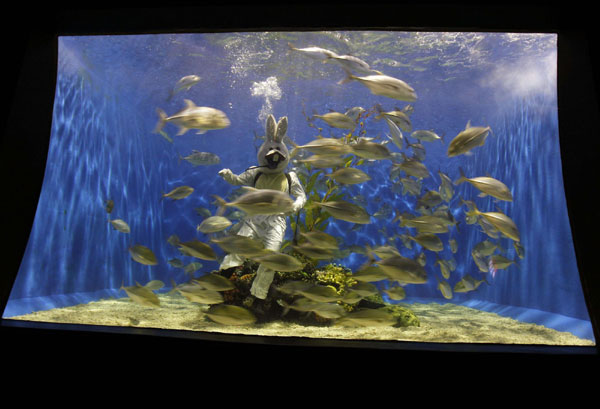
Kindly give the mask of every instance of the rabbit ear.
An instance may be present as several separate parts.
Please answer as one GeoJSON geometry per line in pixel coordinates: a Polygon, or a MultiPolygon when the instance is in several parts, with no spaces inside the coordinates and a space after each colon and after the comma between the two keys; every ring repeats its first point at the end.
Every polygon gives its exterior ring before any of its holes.
{"type": "Polygon", "coordinates": [[[273,115],[269,115],[266,122],[266,140],[270,140],[274,139],[276,131],[277,125],[275,119],[273,115]]]}
{"type": "Polygon", "coordinates": [[[281,117],[277,125],[275,137],[275,141],[282,142],[283,138],[285,135],[287,131],[288,122],[287,117],[281,117]]]}

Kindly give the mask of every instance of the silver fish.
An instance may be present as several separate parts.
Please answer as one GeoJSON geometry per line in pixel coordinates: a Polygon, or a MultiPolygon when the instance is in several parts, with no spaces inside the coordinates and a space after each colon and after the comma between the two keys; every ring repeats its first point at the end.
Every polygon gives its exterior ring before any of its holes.
{"type": "Polygon", "coordinates": [[[187,299],[192,302],[209,305],[214,304],[219,304],[224,301],[223,297],[218,291],[207,289],[200,285],[193,282],[189,283],[181,284],[175,287],[176,292],[177,291],[187,299]]]}
{"type": "Polygon", "coordinates": [[[416,180],[409,177],[399,179],[402,185],[402,194],[410,193],[411,195],[416,196],[421,195],[422,183],[421,179],[416,180]]]}
{"type": "Polygon", "coordinates": [[[468,215],[482,216],[499,231],[505,236],[515,241],[520,241],[520,236],[519,231],[516,225],[513,220],[503,213],[499,212],[480,212],[477,207],[473,204],[473,210],[466,213],[468,215]]]}
{"type": "Polygon", "coordinates": [[[197,226],[197,231],[204,233],[214,233],[223,230],[232,225],[232,222],[228,218],[221,216],[210,216],[197,226]]]}
{"type": "Polygon", "coordinates": [[[450,239],[449,242],[450,248],[452,253],[454,254],[456,253],[458,249],[458,245],[456,240],[454,239],[450,239]]]}
{"type": "Polygon", "coordinates": [[[411,133],[411,137],[414,138],[418,139],[422,141],[429,142],[437,141],[438,140],[443,142],[443,138],[436,134],[435,132],[427,130],[417,130],[411,133]]]}
{"type": "Polygon", "coordinates": [[[137,261],[139,263],[146,265],[157,265],[158,263],[156,257],[153,252],[149,248],[139,244],[129,247],[129,252],[133,260],[137,261]]]}
{"type": "Polygon", "coordinates": [[[298,159],[299,163],[307,164],[315,168],[332,168],[344,165],[347,160],[342,157],[334,155],[313,155],[305,159],[298,159]]]}
{"type": "MultiPolygon", "coordinates": [[[[367,75],[375,74],[382,75],[380,71],[375,70],[370,67],[368,63],[357,57],[349,55],[332,55],[326,62],[333,62],[339,64],[349,76],[353,72],[360,74],[367,75]]],[[[341,81],[343,82],[349,79],[341,81]]]]}
{"type": "Polygon", "coordinates": [[[160,302],[157,296],[153,291],[159,289],[164,285],[161,281],[157,280],[153,280],[143,286],[136,282],[136,286],[125,287],[122,285],[119,289],[125,291],[130,299],[136,303],[145,306],[156,307],[160,307],[160,302]]]}
{"type": "Polygon", "coordinates": [[[406,113],[399,111],[393,111],[385,112],[384,113],[382,109],[376,117],[375,115],[375,119],[379,119],[384,118],[390,121],[396,125],[400,129],[405,132],[412,132],[412,125],[410,119],[406,113]]]}
{"type": "Polygon", "coordinates": [[[349,117],[354,121],[356,122],[361,114],[367,111],[362,107],[358,106],[356,107],[351,108],[345,112],[345,115],[349,117]]]}
{"type": "Polygon", "coordinates": [[[189,186],[179,186],[167,193],[162,195],[162,198],[167,197],[173,200],[179,200],[185,198],[191,194],[194,190],[195,189],[189,186]]]}
{"type": "Polygon", "coordinates": [[[371,177],[367,174],[359,169],[351,167],[346,167],[337,170],[332,173],[326,174],[324,175],[336,181],[336,182],[344,184],[359,184],[371,180],[371,177]]]}
{"type": "Polygon", "coordinates": [[[292,158],[298,154],[300,150],[305,149],[316,155],[335,155],[339,156],[344,154],[351,153],[352,149],[350,146],[345,144],[341,139],[333,138],[318,138],[306,144],[302,145],[293,144],[294,148],[290,153],[290,158],[292,158]]]}
{"type": "Polygon", "coordinates": [[[436,234],[430,233],[421,233],[414,237],[408,235],[408,238],[418,243],[425,248],[432,251],[438,252],[443,250],[443,244],[440,238],[435,235],[436,234]]]}
{"type": "Polygon", "coordinates": [[[391,136],[385,135],[395,144],[398,149],[402,149],[403,147],[403,137],[402,133],[397,125],[392,121],[386,117],[385,119],[391,134],[391,136]]]}
{"type": "Polygon", "coordinates": [[[513,197],[509,189],[505,184],[498,180],[488,176],[471,178],[466,177],[462,168],[459,168],[461,177],[455,182],[458,185],[464,182],[468,182],[482,192],[481,196],[489,195],[498,199],[506,201],[512,201],[513,197]]]}
{"type": "Polygon", "coordinates": [[[448,299],[452,299],[453,295],[452,290],[449,283],[446,281],[437,279],[437,276],[436,278],[438,282],[438,288],[442,294],[444,298],[448,299]]]}
{"type": "Polygon", "coordinates": [[[338,249],[338,244],[337,239],[327,233],[315,230],[308,232],[300,232],[300,235],[313,245],[328,249],[338,249]]]}
{"type": "Polygon", "coordinates": [[[317,114],[313,117],[321,119],[331,126],[337,128],[344,129],[348,129],[352,130],[356,127],[356,123],[353,119],[346,115],[338,112],[331,112],[321,115],[317,114]]]}
{"type": "Polygon", "coordinates": [[[213,153],[207,152],[200,152],[194,149],[191,154],[187,156],[183,157],[184,156],[179,155],[180,161],[185,160],[194,165],[194,166],[207,165],[219,164],[220,160],[219,156],[213,153]]]}
{"type": "Polygon", "coordinates": [[[176,136],[185,134],[190,129],[198,129],[198,134],[202,134],[209,130],[214,130],[226,128],[231,124],[224,112],[212,107],[197,107],[192,100],[185,99],[185,108],[169,117],[162,109],[157,108],[157,112],[159,119],[153,133],[159,133],[164,127],[166,123],[172,123],[180,128],[176,136]]]}
{"type": "Polygon", "coordinates": [[[187,91],[194,85],[198,83],[201,79],[198,75],[189,75],[183,77],[179,80],[177,82],[171,91],[170,90],[169,100],[176,94],[182,91],[187,91]]]}
{"type": "Polygon", "coordinates": [[[228,203],[218,196],[213,195],[221,207],[235,207],[242,210],[251,216],[256,215],[263,215],[287,213],[292,211],[294,202],[289,195],[285,192],[269,189],[257,189],[249,187],[245,187],[247,192],[232,202],[228,203]]]}
{"type": "Polygon", "coordinates": [[[332,215],[334,218],[358,224],[367,224],[371,223],[370,215],[366,211],[365,209],[355,204],[343,201],[331,201],[327,202],[314,202],[314,205],[319,206],[332,215]]]}
{"type": "Polygon", "coordinates": [[[310,58],[320,61],[324,61],[329,59],[337,55],[337,54],[329,50],[314,46],[303,48],[298,48],[294,47],[291,43],[288,43],[288,47],[292,50],[300,53],[310,58]]]}
{"type": "Polygon", "coordinates": [[[383,280],[389,277],[387,275],[378,265],[372,265],[360,269],[356,271],[352,274],[352,278],[360,282],[374,282],[383,280]]]}
{"type": "Polygon", "coordinates": [[[255,261],[266,266],[268,268],[276,271],[285,272],[291,272],[300,270],[303,268],[304,264],[294,257],[280,252],[272,251],[266,254],[256,257],[254,256],[250,258],[255,261]]]}
{"type": "Polygon", "coordinates": [[[423,267],[417,261],[401,256],[392,256],[375,262],[388,276],[389,279],[403,283],[422,284],[427,282],[427,274],[423,267]]]}
{"type": "Polygon", "coordinates": [[[108,220],[109,223],[111,223],[112,227],[116,230],[123,233],[130,233],[130,228],[129,226],[124,220],[120,219],[115,219],[111,220],[108,220]]]}
{"type": "Polygon", "coordinates": [[[208,311],[204,313],[212,320],[223,325],[249,325],[256,322],[256,316],[250,311],[242,307],[236,306],[235,305],[219,304],[210,307],[208,311]]]}
{"type": "Polygon", "coordinates": [[[329,248],[325,248],[314,244],[308,243],[304,243],[299,245],[291,245],[295,250],[310,258],[317,260],[326,260],[331,259],[337,257],[334,249],[329,248]]]}
{"type": "Polygon", "coordinates": [[[249,257],[265,255],[269,252],[260,241],[245,236],[235,235],[230,235],[217,238],[212,238],[211,241],[216,244],[229,254],[238,254],[242,256],[249,257]]]}
{"type": "Polygon", "coordinates": [[[425,165],[419,161],[411,158],[406,157],[406,155],[402,151],[403,162],[399,164],[393,166],[399,168],[404,171],[407,175],[415,177],[419,179],[427,178],[429,176],[429,172],[425,165]]]}
{"type": "Polygon", "coordinates": [[[441,182],[439,189],[439,193],[442,198],[445,202],[449,202],[454,194],[454,188],[453,183],[449,177],[439,169],[438,174],[440,176],[441,182]]]}
{"type": "Polygon", "coordinates": [[[454,292],[459,292],[463,293],[476,290],[485,280],[477,280],[473,278],[473,277],[469,275],[465,275],[461,280],[455,284],[454,288],[454,292]]]}
{"type": "Polygon", "coordinates": [[[401,80],[385,75],[375,74],[377,75],[370,75],[362,77],[357,77],[353,75],[348,76],[348,80],[357,80],[370,89],[371,93],[377,95],[384,96],[400,100],[412,102],[417,100],[417,96],[414,89],[405,82],[401,80]]]}
{"type": "Polygon", "coordinates": [[[362,297],[368,297],[370,296],[378,293],[378,288],[374,285],[368,282],[359,282],[356,284],[349,288],[351,290],[358,294],[362,297]]]}
{"type": "Polygon", "coordinates": [[[391,158],[391,154],[389,150],[386,146],[379,143],[369,141],[363,138],[362,138],[355,144],[351,145],[351,149],[354,154],[362,158],[369,159],[377,159],[375,160],[389,159],[391,158]]]}
{"type": "Polygon", "coordinates": [[[404,288],[400,286],[395,286],[391,288],[382,291],[390,298],[390,299],[398,301],[404,299],[406,296],[406,292],[404,288]]]}
{"type": "Polygon", "coordinates": [[[491,129],[490,127],[472,127],[469,120],[464,131],[459,133],[450,143],[447,152],[447,157],[452,157],[469,152],[472,149],[478,146],[483,146],[487,136],[491,129]]]}
{"type": "Polygon", "coordinates": [[[232,282],[226,278],[220,275],[212,273],[210,273],[202,276],[193,280],[193,281],[201,286],[206,289],[216,291],[227,291],[235,288],[232,282]]]}
{"type": "Polygon", "coordinates": [[[187,242],[179,242],[178,246],[181,251],[186,254],[190,256],[205,260],[216,260],[216,254],[212,248],[208,245],[198,240],[195,239],[187,242]]]}

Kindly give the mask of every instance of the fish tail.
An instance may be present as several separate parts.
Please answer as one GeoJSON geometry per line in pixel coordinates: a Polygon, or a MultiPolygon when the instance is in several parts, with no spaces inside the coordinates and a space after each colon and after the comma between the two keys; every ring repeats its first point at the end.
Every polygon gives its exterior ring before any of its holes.
{"type": "Polygon", "coordinates": [[[169,281],[171,281],[172,289],[166,294],[171,294],[175,292],[177,290],[177,286],[176,282],[172,279],[169,281]]]}
{"type": "Polygon", "coordinates": [[[290,50],[296,50],[296,48],[291,44],[293,43],[289,42],[287,44],[290,50]]]}
{"type": "Polygon", "coordinates": [[[293,148],[290,152],[290,159],[294,158],[297,152],[298,148],[297,146],[293,148]]]}
{"type": "Polygon", "coordinates": [[[157,123],[153,132],[154,133],[160,133],[164,126],[165,125],[167,116],[165,111],[160,108],[157,108],[156,111],[158,115],[159,119],[157,123]]]}
{"type": "MultiPolygon", "coordinates": [[[[346,76],[339,81],[338,82],[339,85],[342,85],[347,83],[351,81],[355,78],[352,74],[352,72],[345,68],[343,68],[346,74],[346,76]]],[[[326,59],[324,62],[327,61],[326,59]]]]}
{"type": "Polygon", "coordinates": [[[212,195],[213,197],[216,201],[219,207],[218,211],[216,212],[220,212],[221,210],[221,208],[225,208],[227,206],[227,202],[224,199],[217,195],[212,195]]]}
{"type": "Polygon", "coordinates": [[[461,166],[460,168],[459,166],[460,178],[455,181],[454,184],[457,185],[458,185],[466,181],[467,179],[461,166]]]}
{"type": "Polygon", "coordinates": [[[281,315],[282,317],[286,315],[289,311],[291,307],[290,305],[283,300],[278,300],[277,302],[282,308],[283,306],[283,311],[281,315]]]}

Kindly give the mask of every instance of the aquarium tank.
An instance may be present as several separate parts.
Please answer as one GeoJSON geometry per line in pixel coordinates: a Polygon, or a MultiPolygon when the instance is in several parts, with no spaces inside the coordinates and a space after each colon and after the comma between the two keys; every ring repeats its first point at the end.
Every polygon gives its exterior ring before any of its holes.
{"type": "Polygon", "coordinates": [[[590,346],[596,345],[577,266],[563,184],[557,108],[557,33],[383,31],[354,30],[350,31],[178,33],[103,35],[62,35],[58,37],[57,78],[46,168],[29,240],[2,317],[8,321],[93,325],[102,328],[143,328],[184,331],[196,334],[227,334],[331,340],[382,340],[400,344],[405,342],[590,346]]]}

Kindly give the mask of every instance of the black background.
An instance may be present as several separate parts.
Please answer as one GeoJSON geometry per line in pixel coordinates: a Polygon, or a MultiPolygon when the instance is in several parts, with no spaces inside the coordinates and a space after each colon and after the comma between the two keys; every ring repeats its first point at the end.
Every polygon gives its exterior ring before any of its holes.
{"type": "MultiPolygon", "coordinates": [[[[561,2],[550,4],[539,2],[369,2],[347,1],[343,3],[310,1],[270,3],[233,1],[145,3],[125,0],[88,3],[15,4],[3,11],[2,38],[2,108],[0,120],[3,142],[1,154],[2,232],[0,287],[0,308],[4,307],[28,240],[42,183],[49,140],[56,71],[54,40],[57,34],[89,34],[209,31],[218,30],[386,28],[438,30],[559,32],[559,129],[565,187],[578,264],[597,339],[600,316],[600,273],[597,261],[600,209],[596,195],[600,192],[598,112],[599,57],[596,12],[591,2],[561,2]]],[[[590,376],[576,377],[584,369],[597,370],[598,356],[596,347],[574,355],[570,349],[450,345],[440,349],[435,345],[419,344],[402,347],[374,343],[354,345],[284,341],[275,343],[258,339],[243,343],[227,337],[203,339],[157,331],[131,333],[126,331],[106,332],[83,328],[19,328],[3,325],[0,329],[0,357],[16,359],[3,370],[33,373],[33,369],[70,366],[88,372],[97,367],[119,368],[117,374],[132,373],[149,376],[159,368],[194,367],[197,378],[229,382],[233,379],[267,379],[271,382],[285,382],[291,378],[344,380],[348,378],[378,383],[403,374],[421,385],[437,380],[451,383],[457,370],[470,373],[468,390],[475,385],[494,389],[488,377],[504,379],[494,368],[503,368],[508,376],[524,379],[578,379],[579,384],[590,376]]]]}

